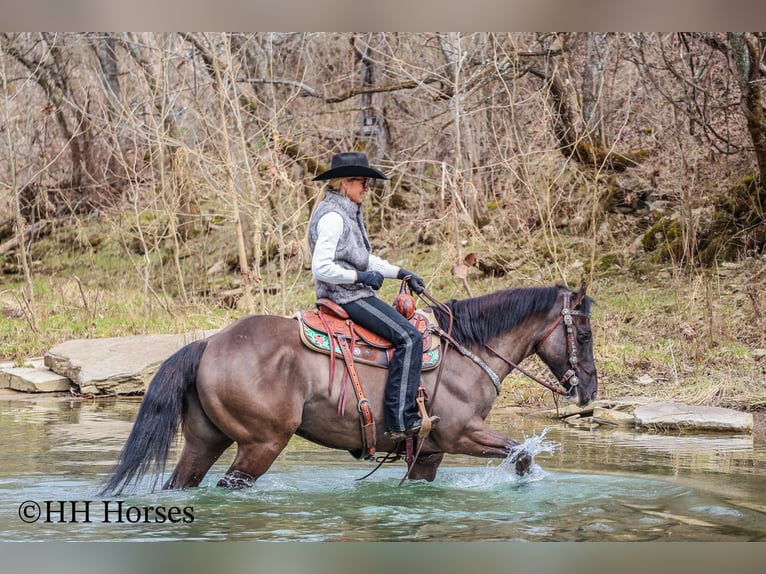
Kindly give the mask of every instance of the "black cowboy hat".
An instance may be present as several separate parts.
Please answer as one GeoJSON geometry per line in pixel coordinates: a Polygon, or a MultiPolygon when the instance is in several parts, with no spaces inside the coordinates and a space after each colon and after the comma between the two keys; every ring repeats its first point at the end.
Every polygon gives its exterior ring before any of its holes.
{"type": "Polygon", "coordinates": [[[331,168],[313,178],[314,181],[350,177],[363,177],[387,180],[387,176],[377,169],[369,166],[368,158],[365,153],[359,152],[342,152],[344,153],[333,154],[331,162],[331,168]]]}

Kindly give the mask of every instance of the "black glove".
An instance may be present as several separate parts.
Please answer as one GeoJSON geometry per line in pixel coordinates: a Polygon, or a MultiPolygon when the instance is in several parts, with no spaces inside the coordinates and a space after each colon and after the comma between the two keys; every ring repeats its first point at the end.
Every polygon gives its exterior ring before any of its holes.
{"type": "Polygon", "coordinates": [[[370,286],[372,289],[377,290],[382,286],[384,279],[383,275],[377,271],[357,271],[357,282],[370,286]]]}
{"type": "Polygon", "coordinates": [[[421,294],[425,289],[425,284],[422,278],[415,274],[402,268],[401,267],[397,275],[397,279],[404,279],[405,277],[409,277],[407,283],[410,289],[416,294],[421,294]]]}

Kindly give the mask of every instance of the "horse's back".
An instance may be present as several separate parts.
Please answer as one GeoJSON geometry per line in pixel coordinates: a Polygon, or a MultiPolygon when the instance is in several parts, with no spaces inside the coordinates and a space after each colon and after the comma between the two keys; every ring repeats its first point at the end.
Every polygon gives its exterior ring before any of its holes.
{"type": "Polygon", "coordinates": [[[227,379],[235,382],[243,380],[282,378],[279,374],[294,371],[296,362],[306,361],[304,348],[300,340],[297,320],[275,315],[249,315],[240,319],[208,338],[207,348],[200,364],[200,377],[204,378],[214,376],[219,379],[227,379]]]}

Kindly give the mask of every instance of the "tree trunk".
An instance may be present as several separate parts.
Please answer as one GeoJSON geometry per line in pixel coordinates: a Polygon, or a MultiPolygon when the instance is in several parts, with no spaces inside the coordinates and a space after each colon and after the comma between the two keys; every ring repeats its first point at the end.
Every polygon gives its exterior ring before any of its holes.
{"type": "Polygon", "coordinates": [[[729,42],[737,70],[737,77],[741,92],[741,105],[747,121],[748,130],[752,141],[757,163],[761,186],[766,185],[766,118],[760,84],[760,75],[761,47],[758,36],[754,37],[745,33],[728,33],[729,42]]]}
{"type": "Polygon", "coordinates": [[[590,167],[597,171],[604,169],[616,171],[624,171],[629,168],[636,167],[644,158],[646,154],[640,150],[636,152],[616,152],[607,147],[602,147],[594,139],[587,128],[578,129],[575,123],[575,114],[570,103],[571,96],[569,84],[562,81],[555,69],[551,70],[531,67],[528,72],[544,81],[552,117],[553,131],[559,143],[559,150],[568,159],[572,159],[582,165],[590,167]]]}
{"type": "MultiPolygon", "coordinates": [[[[109,126],[118,126],[120,122],[122,91],[120,82],[117,51],[118,39],[114,34],[106,33],[91,38],[91,47],[96,55],[100,66],[100,79],[103,86],[109,126]]],[[[110,151],[107,163],[107,173],[111,185],[120,188],[120,183],[125,181],[130,177],[120,159],[124,154],[110,151]]],[[[119,135],[115,133],[113,137],[114,141],[113,145],[121,148],[125,147],[119,135]]]]}
{"type": "Polygon", "coordinates": [[[604,124],[603,102],[605,98],[604,85],[604,61],[600,52],[600,47],[606,44],[603,33],[587,32],[585,36],[586,48],[586,59],[583,67],[581,92],[582,112],[583,120],[594,142],[604,148],[608,147],[608,142],[604,124]]]}

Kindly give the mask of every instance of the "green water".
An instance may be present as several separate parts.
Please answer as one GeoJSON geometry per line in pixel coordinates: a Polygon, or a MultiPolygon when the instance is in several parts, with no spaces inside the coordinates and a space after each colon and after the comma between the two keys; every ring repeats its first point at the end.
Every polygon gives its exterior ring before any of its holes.
{"type": "Polygon", "coordinates": [[[129,432],[139,404],[135,401],[77,401],[11,397],[0,401],[0,540],[100,540],[419,541],[629,541],[650,540],[739,541],[766,540],[766,452],[748,436],[671,436],[612,430],[579,431],[554,423],[495,412],[489,423],[517,438],[542,436],[549,451],[537,454],[534,475],[521,481],[500,461],[448,456],[433,483],[409,482],[397,487],[405,469],[401,462],[387,465],[364,481],[356,481],[374,467],[354,460],[346,453],[321,448],[296,438],[254,488],[230,492],[214,487],[234,454],[230,448],[198,488],[180,492],[141,493],[104,499],[96,494],[129,432]],[[33,520],[34,504],[41,509],[40,519],[33,520]]]}

